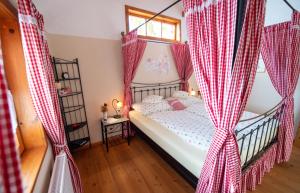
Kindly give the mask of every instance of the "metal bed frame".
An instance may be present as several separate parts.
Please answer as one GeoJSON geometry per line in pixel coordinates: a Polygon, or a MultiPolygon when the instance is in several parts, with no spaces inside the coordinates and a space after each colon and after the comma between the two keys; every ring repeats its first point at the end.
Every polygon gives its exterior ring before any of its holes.
{"type": "MultiPolygon", "coordinates": [[[[250,122],[250,123],[238,130],[235,130],[235,134],[239,145],[239,151],[240,155],[246,154],[245,160],[241,167],[242,167],[242,172],[246,171],[248,167],[261,157],[268,148],[277,142],[278,128],[281,122],[283,112],[285,104],[283,103],[284,99],[268,111],[255,117],[249,119],[241,120],[240,123],[245,122],[250,122]],[[252,143],[254,148],[251,151],[250,147],[252,143]],[[256,128],[250,128],[251,126],[256,128]]],[[[158,95],[166,97],[171,97],[174,91],[180,90],[182,84],[180,80],[173,81],[162,83],[132,83],[131,89],[132,93],[133,103],[141,102],[143,98],[149,95],[158,95]]],[[[198,182],[198,178],[189,171],[157,144],[140,129],[135,125],[131,122],[132,127],[136,132],[136,134],[144,140],[166,161],[195,188],[196,188],[198,182]]]]}

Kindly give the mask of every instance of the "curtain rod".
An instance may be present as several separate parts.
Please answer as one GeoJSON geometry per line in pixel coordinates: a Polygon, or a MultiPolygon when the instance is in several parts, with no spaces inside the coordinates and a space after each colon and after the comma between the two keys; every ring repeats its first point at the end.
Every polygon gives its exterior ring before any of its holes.
{"type": "MultiPolygon", "coordinates": [[[[156,43],[169,44],[173,44],[176,43],[174,44],[178,43],[182,43],[180,42],[168,42],[156,40],[142,39],[148,42],[156,43]]],[[[188,42],[186,41],[183,43],[188,44],[188,42]]]]}
{"type": "Polygon", "coordinates": [[[153,17],[150,18],[142,24],[135,28],[134,30],[136,30],[150,21],[164,12],[175,5],[181,1],[182,0],[178,0],[176,1],[161,11],[153,16],[153,17]]]}
{"type": "Polygon", "coordinates": [[[285,3],[286,4],[291,8],[294,12],[297,11],[287,0],[283,0],[285,3]]]}
{"type": "Polygon", "coordinates": [[[167,42],[155,40],[147,40],[145,41],[155,43],[168,44],[173,44],[173,42],[167,42]]]}

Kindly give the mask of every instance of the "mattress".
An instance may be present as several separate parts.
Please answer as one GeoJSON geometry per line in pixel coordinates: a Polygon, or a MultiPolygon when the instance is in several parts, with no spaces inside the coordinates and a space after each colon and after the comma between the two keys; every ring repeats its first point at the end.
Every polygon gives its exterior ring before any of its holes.
{"type": "Polygon", "coordinates": [[[199,178],[200,172],[204,163],[206,157],[207,151],[185,142],[180,137],[157,122],[148,117],[143,115],[143,114],[136,111],[130,111],[129,116],[132,123],[133,123],[149,137],[158,145],[163,149],[194,175],[199,178]]]}
{"type": "MultiPolygon", "coordinates": [[[[144,116],[143,114],[136,111],[131,111],[129,114],[131,122],[132,122],[158,145],[167,152],[182,165],[198,178],[207,154],[214,132],[214,127],[207,115],[204,108],[203,104],[199,103],[198,104],[194,104],[185,110],[181,111],[167,111],[154,113],[150,115],[144,116]]],[[[259,149],[259,143],[255,144],[255,140],[251,140],[251,143],[249,144],[250,135],[247,135],[244,141],[243,150],[241,156],[241,165],[243,165],[248,153],[248,158],[257,153],[259,149]]],[[[257,132],[252,133],[258,140],[266,138],[271,140],[267,134],[267,138],[265,133],[262,129],[257,132]]],[[[258,124],[262,124],[260,121],[240,133],[239,136],[249,133],[252,129],[256,128],[258,124]]],[[[242,119],[247,119],[257,115],[250,112],[245,112],[242,119]]],[[[250,122],[244,122],[237,125],[237,130],[249,125],[250,122]]],[[[241,140],[237,144],[241,147],[241,140]]]]}

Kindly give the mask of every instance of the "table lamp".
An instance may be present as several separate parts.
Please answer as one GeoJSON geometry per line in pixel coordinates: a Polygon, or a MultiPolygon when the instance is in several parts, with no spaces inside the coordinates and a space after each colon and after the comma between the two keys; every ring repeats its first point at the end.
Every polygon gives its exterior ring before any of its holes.
{"type": "Polygon", "coordinates": [[[117,119],[121,118],[120,111],[123,105],[122,102],[117,99],[113,99],[112,102],[112,106],[116,112],[116,115],[112,116],[117,119]]]}
{"type": "Polygon", "coordinates": [[[190,92],[191,97],[192,96],[196,96],[196,92],[197,91],[193,90],[193,87],[191,91],[190,92]]]}

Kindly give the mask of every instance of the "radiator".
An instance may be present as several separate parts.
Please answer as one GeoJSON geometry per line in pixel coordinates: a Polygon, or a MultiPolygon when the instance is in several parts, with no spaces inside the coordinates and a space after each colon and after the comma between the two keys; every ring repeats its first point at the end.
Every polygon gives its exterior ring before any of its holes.
{"type": "Polygon", "coordinates": [[[56,156],[53,168],[53,170],[48,191],[48,193],[74,193],[71,178],[67,157],[65,153],[61,153],[57,156],[56,156]]]}

